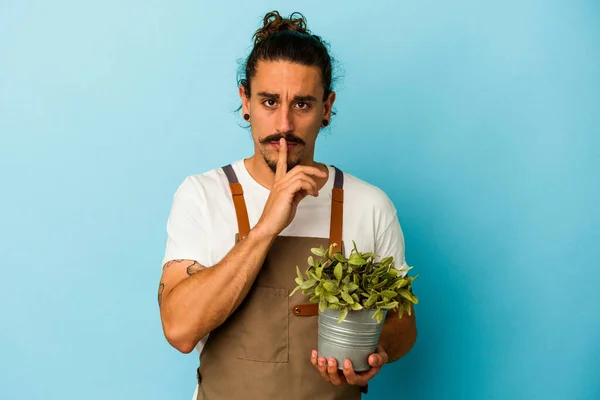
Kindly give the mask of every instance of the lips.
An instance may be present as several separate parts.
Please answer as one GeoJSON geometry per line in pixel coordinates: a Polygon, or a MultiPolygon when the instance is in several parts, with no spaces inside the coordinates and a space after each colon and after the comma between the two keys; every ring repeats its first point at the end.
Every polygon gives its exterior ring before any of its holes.
{"type": "MultiPolygon", "coordinates": [[[[298,144],[299,143],[291,142],[287,142],[286,141],[288,150],[293,148],[297,146],[298,144]]],[[[280,148],[280,145],[278,141],[271,141],[270,144],[273,148],[278,149],[280,148]]]]}

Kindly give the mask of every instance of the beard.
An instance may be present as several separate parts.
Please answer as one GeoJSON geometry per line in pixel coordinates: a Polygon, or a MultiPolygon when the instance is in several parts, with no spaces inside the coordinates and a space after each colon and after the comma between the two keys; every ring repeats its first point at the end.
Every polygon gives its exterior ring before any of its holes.
{"type": "MultiPolygon", "coordinates": [[[[270,160],[265,153],[262,153],[263,157],[267,165],[271,170],[274,174],[275,173],[277,169],[277,165],[278,161],[276,160],[270,160]]],[[[298,157],[294,160],[290,160],[288,156],[287,167],[287,171],[289,171],[296,166],[300,164],[301,159],[302,158],[298,157]]]]}
{"type": "Polygon", "coordinates": [[[300,164],[304,151],[305,142],[298,137],[291,134],[274,134],[266,137],[259,141],[261,145],[261,154],[265,162],[274,174],[277,168],[278,160],[278,151],[276,157],[270,159],[266,147],[274,142],[278,142],[282,137],[289,143],[296,143],[295,150],[291,153],[288,149],[287,170],[288,171],[300,164]]]}

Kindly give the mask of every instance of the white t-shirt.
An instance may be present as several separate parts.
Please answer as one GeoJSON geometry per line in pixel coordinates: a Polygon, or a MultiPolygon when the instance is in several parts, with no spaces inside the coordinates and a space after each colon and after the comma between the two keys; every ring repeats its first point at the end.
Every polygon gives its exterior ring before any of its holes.
{"type": "MultiPolygon", "coordinates": [[[[235,244],[235,235],[238,230],[236,215],[228,180],[223,170],[219,168],[201,174],[188,176],[174,194],[172,208],[167,224],[168,239],[162,265],[171,260],[178,259],[193,259],[204,266],[209,267],[219,263],[235,244]]],[[[345,246],[345,255],[350,256],[353,240],[360,252],[372,252],[382,257],[394,256],[396,269],[407,267],[404,256],[404,239],[394,205],[382,190],[349,174],[344,173],[343,239],[345,246]]],[[[317,197],[307,196],[299,203],[294,220],[281,232],[280,236],[319,237],[328,238],[330,230],[331,197],[335,174],[335,169],[329,165],[329,178],[317,197]]],[[[232,166],[243,189],[251,229],[258,222],[270,191],[253,179],[247,170],[243,160],[237,160],[232,166]]],[[[200,353],[207,339],[208,334],[196,345],[196,350],[200,353]]]]}

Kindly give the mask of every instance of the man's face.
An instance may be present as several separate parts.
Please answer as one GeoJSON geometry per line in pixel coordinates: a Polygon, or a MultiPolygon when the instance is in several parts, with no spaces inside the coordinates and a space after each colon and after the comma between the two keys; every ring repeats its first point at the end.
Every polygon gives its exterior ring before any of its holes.
{"type": "Polygon", "coordinates": [[[320,70],[315,66],[306,66],[285,61],[258,61],[256,73],[251,82],[251,98],[247,99],[241,87],[240,92],[244,113],[250,114],[251,129],[256,151],[260,153],[269,167],[274,172],[277,164],[280,138],[285,138],[288,146],[288,170],[304,161],[312,161],[315,142],[323,120],[330,118],[331,107],[335,99],[335,94],[331,93],[327,101],[323,101],[324,90],[320,70]]]}

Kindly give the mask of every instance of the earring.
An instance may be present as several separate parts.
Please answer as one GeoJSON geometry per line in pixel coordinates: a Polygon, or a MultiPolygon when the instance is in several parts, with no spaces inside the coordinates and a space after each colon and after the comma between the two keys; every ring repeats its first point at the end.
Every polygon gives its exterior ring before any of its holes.
{"type": "Polygon", "coordinates": [[[250,115],[246,113],[247,114],[244,114],[243,118],[247,121],[249,121],[250,117],[250,115]]]}
{"type": "Polygon", "coordinates": [[[327,127],[329,123],[330,122],[326,119],[325,118],[322,122],[322,125],[325,127],[327,127]]]}

